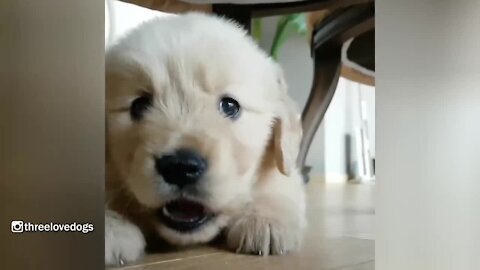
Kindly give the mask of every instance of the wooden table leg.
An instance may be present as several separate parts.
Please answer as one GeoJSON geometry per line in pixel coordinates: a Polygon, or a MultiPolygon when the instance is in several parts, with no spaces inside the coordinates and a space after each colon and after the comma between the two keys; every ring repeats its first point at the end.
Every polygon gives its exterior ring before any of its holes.
{"type": "MultiPolygon", "coordinates": [[[[303,138],[300,147],[299,155],[297,161],[297,165],[303,170],[310,145],[334,95],[338,82],[341,69],[342,47],[344,42],[351,38],[366,32],[374,27],[374,3],[369,3],[336,10],[333,12],[319,25],[315,29],[312,41],[312,47],[314,62],[314,79],[309,97],[306,105],[302,114],[303,138]]],[[[304,174],[304,178],[308,183],[308,175],[304,174]]]]}
{"type": "Polygon", "coordinates": [[[303,168],[309,148],[316,132],[323,118],[334,95],[340,75],[341,65],[341,44],[335,48],[331,48],[326,54],[320,55],[316,55],[314,63],[314,78],[310,94],[302,114],[303,139],[301,143],[299,156],[297,161],[300,168],[303,168]]]}

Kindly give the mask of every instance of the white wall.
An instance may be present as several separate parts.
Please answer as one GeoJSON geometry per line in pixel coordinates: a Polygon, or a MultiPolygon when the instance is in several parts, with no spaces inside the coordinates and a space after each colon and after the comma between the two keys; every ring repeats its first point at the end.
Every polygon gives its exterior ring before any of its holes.
{"type": "Polygon", "coordinates": [[[354,174],[356,169],[357,157],[355,135],[356,130],[361,127],[360,106],[359,99],[363,100],[366,104],[367,111],[366,111],[368,122],[367,131],[370,143],[372,157],[375,157],[375,91],[374,87],[363,85],[340,77],[336,91],[329,108],[327,111],[324,119],[325,125],[324,137],[325,141],[325,172],[328,180],[335,181],[344,181],[347,174],[347,165],[350,166],[354,174]],[[350,149],[350,153],[347,152],[346,137],[349,136],[351,141],[350,149]]]}
{"type": "Polygon", "coordinates": [[[347,128],[347,132],[354,134],[354,129],[358,127],[361,123],[359,113],[360,109],[359,102],[360,97],[367,105],[368,130],[368,134],[370,139],[372,143],[371,146],[372,156],[375,157],[375,91],[375,87],[370,86],[361,84],[347,80],[345,80],[345,91],[347,91],[347,103],[350,105],[346,107],[347,128]]]}
{"type": "Polygon", "coordinates": [[[324,147],[325,155],[325,173],[328,178],[339,180],[337,179],[344,180],[348,170],[346,169],[347,163],[345,138],[348,133],[347,108],[349,108],[349,92],[347,88],[348,81],[342,78],[338,82],[337,90],[327,111],[324,118],[325,130],[324,141],[325,139],[325,149],[324,147]]]}
{"type": "Polygon", "coordinates": [[[376,206],[376,269],[401,270],[425,270],[480,269],[480,73],[480,0],[435,1],[431,0],[385,0],[376,2],[377,98],[379,102],[377,110],[378,142],[377,156],[379,160],[376,206]]]}
{"type": "Polygon", "coordinates": [[[151,19],[156,17],[167,16],[172,15],[170,14],[156,11],[116,0],[106,0],[109,5],[110,26],[110,31],[111,39],[113,42],[127,32],[133,28],[137,26],[143,22],[151,19]]]}

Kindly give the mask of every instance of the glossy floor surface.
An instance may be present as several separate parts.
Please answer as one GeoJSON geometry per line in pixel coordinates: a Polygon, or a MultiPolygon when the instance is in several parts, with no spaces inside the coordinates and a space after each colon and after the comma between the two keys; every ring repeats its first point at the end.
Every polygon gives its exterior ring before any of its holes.
{"type": "Polygon", "coordinates": [[[339,184],[335,183],[327,184],[313,178],[307,186],[309,228],[301,251],[294,254],[266,257],[241,255],[211,247],[198,247],[172,253],[147,255],[142,261],[137,264],[115,269],[176,270],[194,269],[199,270],[214,270],[218,269],[239,270],[285,269],[292,270],[314,269],[345,270],[366,270],[374,269],[374,242],[373,238],[374,214],[373,193],[375,185],[371,184],[339,184]]]}

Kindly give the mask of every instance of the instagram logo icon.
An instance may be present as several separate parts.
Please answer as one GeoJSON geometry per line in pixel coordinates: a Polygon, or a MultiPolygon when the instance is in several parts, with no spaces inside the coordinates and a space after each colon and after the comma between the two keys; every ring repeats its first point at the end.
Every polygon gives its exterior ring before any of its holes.
{"type": "Polygon", "coordinates": [[[14,233],[23,233],[24,231],[23,221],[12,221],[11,224],[11,232],[14,233]]]}

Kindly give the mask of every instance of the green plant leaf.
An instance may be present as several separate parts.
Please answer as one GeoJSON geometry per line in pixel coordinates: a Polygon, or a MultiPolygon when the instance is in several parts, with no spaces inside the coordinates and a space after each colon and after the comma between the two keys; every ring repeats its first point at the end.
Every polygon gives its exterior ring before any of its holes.
{"type": "Polygon", "coordinates": [[[252,37],[258,42],[260,42],[262,34],[262,19],[260,18],[254,18],[252,21],[252,37]]]}
{"type": "Polygon", "coordinates": [[[299,34],[305,36],[308,30],[307,23],[307,19],[305,13],[297,13],[299,14],[294,14],[283,16],[278,20],[276,32],[274,37],[270,53],[273,59],[278,60],[278,54],[281,47],[288,39],[288,38],[294,34],[299,34]]]}
{"type": "Polygon", "coordinates": [[[288,33],[287,30],[289,22],[289,18],[288,16],[284,16],[279,19],[277,26],[270,53],[273,59],[278,60],[278,53],[280,49],[280,48],[284,43],[288,37],[288,33]]]}
{"type": "Polygon", "coordinates": [[[300,14],[296,14],[292,15],[291,25],[295,28],[296,32],[303,35],[307,34],[308,30],[307,23],[307,17],[305,13],[298,13],[300,14]]]}

